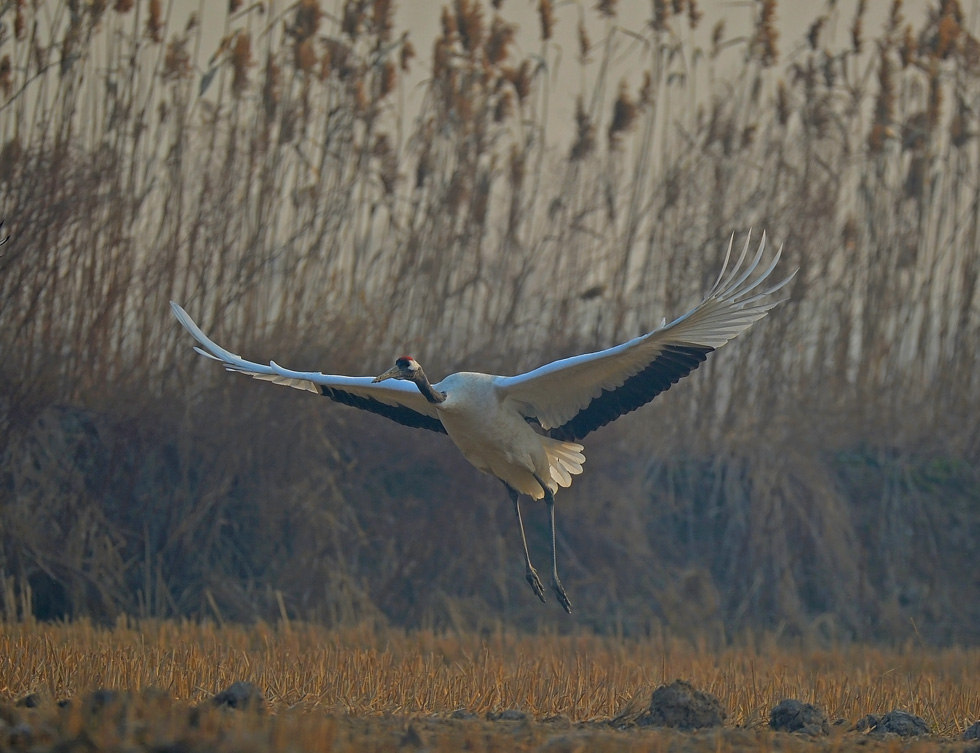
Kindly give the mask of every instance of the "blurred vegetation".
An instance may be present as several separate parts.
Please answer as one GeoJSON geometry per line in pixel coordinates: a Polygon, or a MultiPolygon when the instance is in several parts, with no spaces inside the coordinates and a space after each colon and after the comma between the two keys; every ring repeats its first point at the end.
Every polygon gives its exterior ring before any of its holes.
{"type": "MultiPolygon", "coordinates": [[[[980,45],[957,0],[934,1],[922,26],[912,27],[895,1],[883,30],[864,27],[865,5],[828,2],[787,55],[774,27],[777,0],[754,1],[750,34],[732,38],[716,23],[707,45],[696,45],[695,26],[712,23],[693,0],[655,2],[643,29],[622,28],[614,2],[538,6],[540,48],[520,52],[505,3],[455,0],[442,9],[440,33],[424,55],[396,28],[390,0],[346,0],[335,18],[317,2],[228,4],[223,39],[203,69],[198,18],[176,19],[162,2],[18,2],[3,5],[0,44],[0,209],[11,237],[0,252],[0,608],[3,617],[207,616],[222,620],[288,615],[342,624],[368,619],[410,626],[593,628],[626,633],[695,629],[721,642],[749,626],[826,639],[980,639],[980,586],[974,562],[980,522],[978,351],[980,45]],[[378,373],[406,348],[435,376],[461,368],[510,374],[559,356],[620,342],[690,308],[715,277],[729,235],[755,226],[786,245],[786,265],[801,267],[788,302],[655,405],[590,438],[588,472],[559,500],[559,549],[575,616],[539,605],[523,582],[518,534],[500,485],[470,469],[448,442],[303,395],[229,376],[192,354],[166,303],[178,299],[217,341],[250,358],[339,373],[378,373]],[[555,123],[553,71],[576,65],[581,84],[573,123],[555,123]],[[552,38],[558,24],[578,26],[573,55],[552,38]],[[637,81],[612,79],[613,61],[632,60],[637,81]],[[424,83],[409,89],[407,71],[425,65],[424,83]]],[[[548,528],[542,508],[527,514],[531,547],[544,552],[548,528]]]]}

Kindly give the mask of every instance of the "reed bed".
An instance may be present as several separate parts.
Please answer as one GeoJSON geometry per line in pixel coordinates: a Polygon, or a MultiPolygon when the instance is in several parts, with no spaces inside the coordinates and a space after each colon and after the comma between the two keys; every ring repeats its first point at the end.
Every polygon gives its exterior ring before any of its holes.
{"type": "Polygon", "coordinates": [[[750,33],[734,39],[697,1],[655,2],[641,30],[620,25],[616,2],[540,5],[537,47],[518,48],[505,4],[455,0],[441,9],[439,33],[429,44],[399,33],[390,2],[344,2],[336,15],[317,2],[229,3],[219,44],[204,50],[200,22],[161,2],[17,2],[4,3],[0,74],[0,205],[9,239],[0,250],[0,603],[4,616],[208,616],[215,619],[301,617],[339,624],[367,619],[478,628],[490,613],[529,627],[552,624],[525,600],[497,484],[484,483],[436,443],[432,449],[389,427],[229,378],[193,355],[166,311],[178,299],[218,341],[257,359],[342,373],[379,372],[395,352],[412,351],[433,376],[462,367],[510,374],[553,357],[616,343],[691,307],[714,278],[730,233],[766,228],[800,272],[787,303],[649,410],[598,436],[589,449],[589,472],[561,502],[562,550],[575,553],[564,582],[592,607],[583,624],[640,633],[655,625],[699,624],[729,638],[752,624],[809,635],[902,639],[917,629],[931,641],[976,640],[980,614],[972,567],[977,511],[980,194],[976,114],[980,109],[980,43],[959,1],[937,0],[916,27],[895,0],[883,29],[866,28],[864,3],[827,2],[795,42],[777,39],[774,0],[749,3],[750,33]],[[552,71],[571,65],[581,86],[567,123],[556,126],[552,71]],[[407,113],[406,75],[423,67],[420,109],[407,113]],[[609,71],[626,59],[634,73],[618,81],[609,71]],[[571,51],[553,35],[576,27],[571,51]],[[440,544],[468,541],[465,559],[440,544]]]}

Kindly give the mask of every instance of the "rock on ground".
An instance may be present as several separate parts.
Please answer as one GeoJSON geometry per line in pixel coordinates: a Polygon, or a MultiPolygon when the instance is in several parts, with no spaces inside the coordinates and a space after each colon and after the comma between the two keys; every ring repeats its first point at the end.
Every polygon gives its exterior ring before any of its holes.
{"type": "Polygon", "coordinates": [[[215,695],[212,699],[213,706],[243,710],[247,709],[260,712],[265,710],[265,700],[262,692],[254,683],[237,681],[223,691],[215,695]]]}
{"type": "Polygon", "coordinates": [[[700,690],[683,680],[675,680],[672,684],[661,686],[654,690],[648,703],[641,704],[644,695],[638,696],[610,723],[614,726],[656,726],[690,730],[723,725],[726,716],[726,712],[717,697],[700,690]]]}
{"type": "Polygon", "coordinates": [[[854,729],[858,731],[866,731],[870,734],[882,736],[892,734],[901,737],[913,737],[931,734],[931,730],[926,722],[920,717],[899,709],[895,709],[883,715],[870,714],[859,720],[854,729]]]}
{"type": "Polygon", "coordinates": [[[773,730],[799,733],[814,736],[824,736],[830,734],[830,724],[826,713],[819,707],[793,699],[785,699],[771,709],[770,720],[770,726],[773,730]]]}

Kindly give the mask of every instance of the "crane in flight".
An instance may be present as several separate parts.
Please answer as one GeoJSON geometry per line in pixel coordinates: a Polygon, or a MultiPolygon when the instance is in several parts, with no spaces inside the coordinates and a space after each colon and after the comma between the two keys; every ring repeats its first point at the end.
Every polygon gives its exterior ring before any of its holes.
{"type": "Polygon", "coordinates": [[[763,257],[766,239],[764,232],[758,250],[743,272],[741,268],[749,250],[749,238],[730,272],[733,235],[719,276],[700,304],[668,325],[665,318],[655,330],[608,349],[562,359],[517,376],[499,376],[473,372],[455,373],[432,385],[418,362],[410,356],[399,356],[392,367],[377,377],[354,377],[288,370],[273,361],[266,365],[245,360],[211,341],[178,303],[170,302],[175,318],[198,341],[197,353],[222,363],[227,370],[326,396],[334,401],[376,413],[404,425],[447,434],[471,464],[503,482],[513,504],[522,540],[527,581],[541,601],[546,601],[544,586],[531,562],[520,507],[520,494],[546,501],[550,517],[551,551],[551,588],[562,607],[570,613],[572,607],[558,576],[555,527],[555,493],[583,471],[584,449],[578,440],[626,413],[643,406],[699,366],[708,354],[741,333],[778,303],[769,297],[792,280],[795,272],[781,282],[760,289],[780,260],[781,247],[763,271],[753,277],[763,257]]]}

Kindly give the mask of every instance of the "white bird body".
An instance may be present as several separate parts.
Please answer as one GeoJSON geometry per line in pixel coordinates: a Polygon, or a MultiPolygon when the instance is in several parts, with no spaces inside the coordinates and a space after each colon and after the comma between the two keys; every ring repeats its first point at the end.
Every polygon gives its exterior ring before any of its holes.
{"type": "Polygon", "coordinates": [[[551,491],[570,486],[571,476],[581,473],[584,460],[582,445],[553,439],[537,432],[519,412],[507,409],[501,404],[505,399],[497,385],[501,377],[471,372],[461,372],[450,375],[433,387],[446,395],[446,400],[435,405],[437,414],[450,438],[469,462],[482,472],[495,476],[514,489],[535,499],[542,499],[546,494],[534,477],[544,478],[551,491]]]}
{"type": "Polygon", "coordinates": [[[454,373],[432,386],[419,365],[411,356],[400,356],[393,367],[379,377],[351,377],[285,369],[273,361],[266,365],[247,361],[212,342],[177,303],[170,302],[175,317],[199,343],[196,352],[223,363],[228,370],[320,394],[335,401],[377,413],[402,424],[448,434],[468,461],[481,471],[498,477],[508,489],[521,528],[527,579],[538,596],[544,601],[544,590],[529,558],[519,504],[519,493],[547,501],[551,517],[553,590],[567,612],[571,607],[558,578],[555,548],[554,493],[581,473],[585,458],[578,440],[620,416],[642,406],[698,367],[708,354],[742,332],[779,302],[767,298],[790,281],[795,272],[778,284],[754,293],[776,267],[782,249],[753,281],[749,279],[761,261],[765,246],[765,233],[756,254],[743,273],[739,274],[749,248],[748,238],[734,269],[727,274],[732,242],[717,281],[699,305],[676,320],[621,345],[556,361],[524,374],[509,377],[470,372],[454,373]]]}

